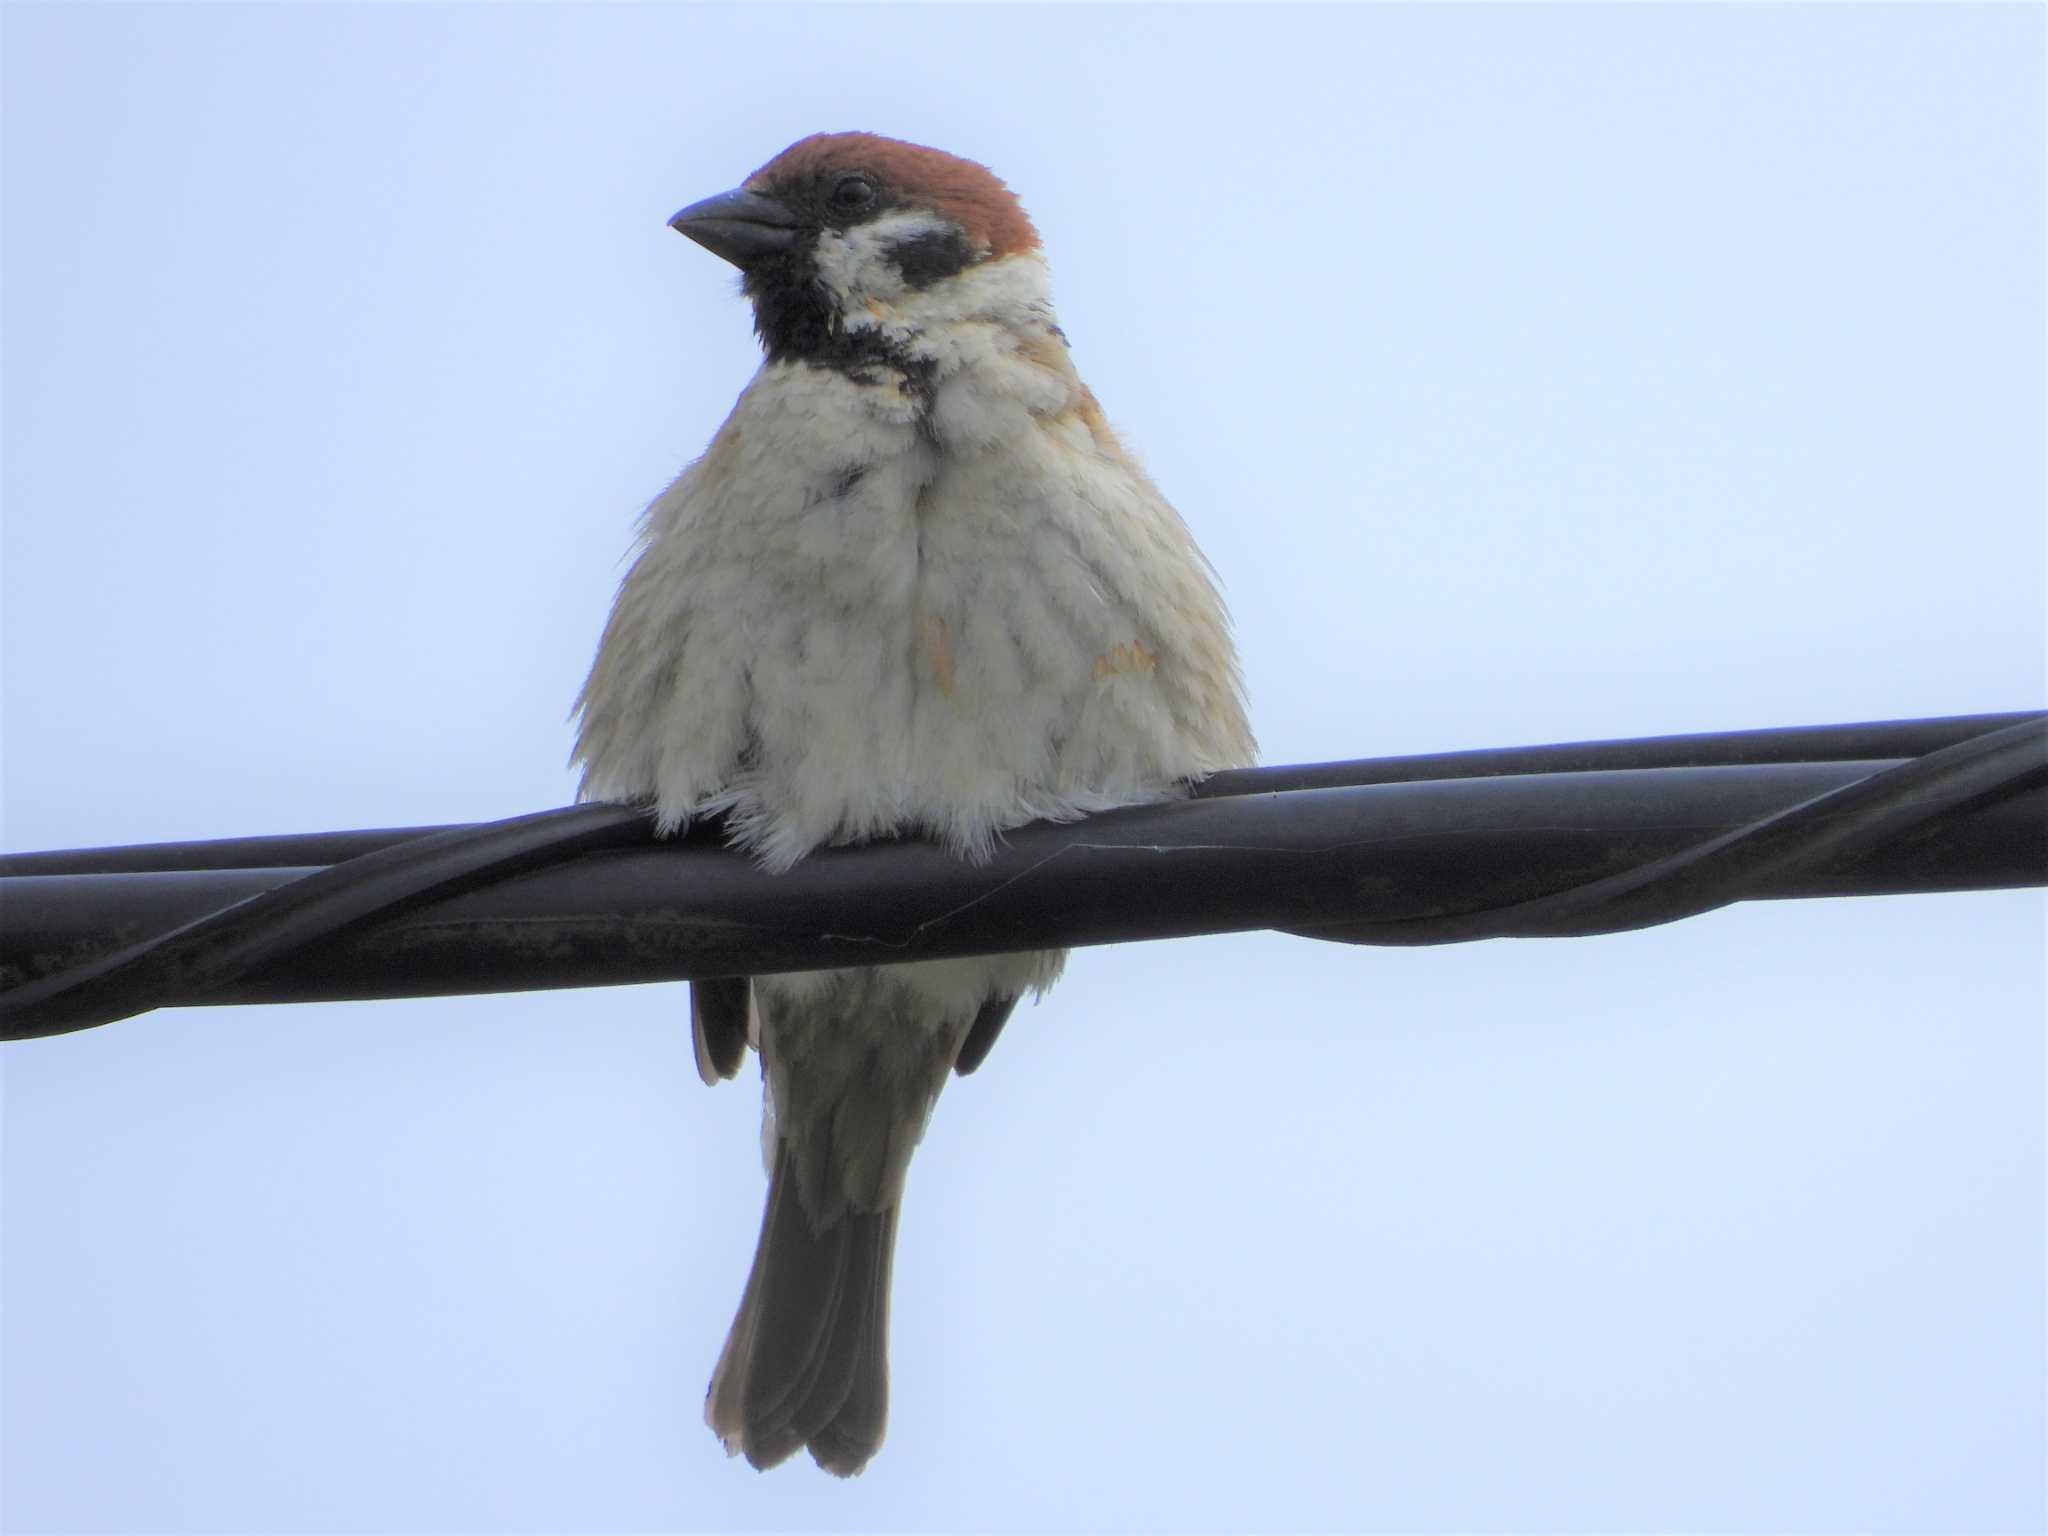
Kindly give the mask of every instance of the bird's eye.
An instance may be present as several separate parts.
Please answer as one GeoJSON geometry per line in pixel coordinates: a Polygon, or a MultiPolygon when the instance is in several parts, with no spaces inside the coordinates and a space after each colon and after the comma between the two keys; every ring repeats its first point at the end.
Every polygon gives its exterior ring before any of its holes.
{"type": "Polygon", "coordinates": [[[861,173],[842,176],[834,185],[830,195],[831,205],[836,213],[856,213],[870,206],[877,196],[877,189],[871,178],[861,173]]]}

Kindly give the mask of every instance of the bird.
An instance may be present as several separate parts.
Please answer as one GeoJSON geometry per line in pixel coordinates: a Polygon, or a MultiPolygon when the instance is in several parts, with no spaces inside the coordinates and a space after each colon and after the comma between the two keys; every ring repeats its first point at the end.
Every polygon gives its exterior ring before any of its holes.
{"type": "MultiPolygon", "coordinates": [[[[574,714],[581,799],[646,803],[662,836],[715,817],[729,842],[778,873],[818,848],[897,836],[933,840],[964,860],[985,860],[1014,826],[1175,798],[1205,776],[1255,759],[1243,684],[1218,581],[1182,520],[1120,440],[1078,372],[1053,307],[1041,237],[1014,193],[982,163],[870,132],[827,132],[798,140],[732,189],[682,208],[670,227],[737,268],[764,358],[705,452],[649,504],[574,714]]],[[[766,1470],[804,1448],[827,1473],[860,1473],[885,1437],[890,1276],[907,1167],[942,1087],[981,1065],[1020,997],[1050,988],[1067,957],[1056,950],[693,982],[690,1011],[696,1067],[707,1085],[736,1075],[751,1045],[762,1059],[767,1200],[754,1261],[706,1396],[705,1418],[728,1452],[766,1470]]]]}

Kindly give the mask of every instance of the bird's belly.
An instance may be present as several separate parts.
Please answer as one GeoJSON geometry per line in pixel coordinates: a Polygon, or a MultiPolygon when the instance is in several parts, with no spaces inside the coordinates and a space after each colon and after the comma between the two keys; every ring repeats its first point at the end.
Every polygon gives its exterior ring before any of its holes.
{"type": "Polygon", "coordinates": [[[825,842],[860,840],[901,830],[935,835],[968,855],[986,854],[1000,830],[1040,817],[1066,815],[1167,792],[1175,776],[1163,730],[1146,727],[1142,695],[1151,689],[1151,661],[1135,616],[1124,611],[1057,513],[1032,489],[997,492],[1001,467],[944,465],[912,489],[886,473],[870,473],[818,525],[786,570],[761,570],[775,595],[756,609],[749,726],[750,759],[736,804],[747,840],[780,865],[825,842]]]}

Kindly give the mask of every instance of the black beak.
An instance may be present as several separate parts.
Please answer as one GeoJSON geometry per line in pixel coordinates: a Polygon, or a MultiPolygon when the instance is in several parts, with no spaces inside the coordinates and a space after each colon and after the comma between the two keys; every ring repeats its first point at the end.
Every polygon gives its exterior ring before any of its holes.
{"type": "Polygon", "coordinates": [[[682,209],[670,219],[669,226],[718,256],[743,269],[755,260],[789,248],[797,237],[800,220],[786,204],[770,196],[742,189],[716,195],[682,209]]]}

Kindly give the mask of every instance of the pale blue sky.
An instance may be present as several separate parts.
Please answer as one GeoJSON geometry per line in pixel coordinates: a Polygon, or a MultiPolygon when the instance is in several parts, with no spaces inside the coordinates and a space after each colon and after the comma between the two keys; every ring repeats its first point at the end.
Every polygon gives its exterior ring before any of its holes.
{"type": "MultiPolygon", "coordinates": [[[[1208,548],[1232,596],[1267,761],[2040,706],[2044,703],[2043,9],[2028,5],[1290,9],[7,6],[5,22],[4,846],[12,849],[499,817],[566,801],[567,723],[639,506],[709,438],[755,356],[731,273],[662,225],[810,130],[868,127],[986,159],[1020,191],[1044,232],[1080,368],[1208,548]]],[[[697,1085],[680,988],[161,1015],[4,1051],[4,1521],[12,1532],[1339,1527],[1381,1530],[2031,1530],[2044,1524],[2044,900],[2022,893],[1752,906],[1624,938],[1370,952],[1265,935],[1090,952],[941,1105],[911,1181],[898,1261],[891,1442],[859,1482],[726,1462],[698,1415],[759,1222],[758,1090],[697,1085]]]]}

